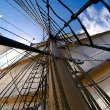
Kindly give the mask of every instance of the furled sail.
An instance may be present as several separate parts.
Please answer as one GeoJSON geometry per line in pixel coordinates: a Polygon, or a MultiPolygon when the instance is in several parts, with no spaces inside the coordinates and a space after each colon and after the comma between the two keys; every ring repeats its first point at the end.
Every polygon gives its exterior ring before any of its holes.
{"type": "Polygon", "coordinates": [[[4,46],[0,45],[0,55],[4,54],[6,52],[12,48],[13,47],[4,46]]]}

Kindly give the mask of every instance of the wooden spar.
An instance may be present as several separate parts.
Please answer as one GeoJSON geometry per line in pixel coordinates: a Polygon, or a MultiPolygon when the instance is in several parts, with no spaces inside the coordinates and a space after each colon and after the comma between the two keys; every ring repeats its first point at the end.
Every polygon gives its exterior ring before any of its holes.
{"type": "MultiPolygon", "coordinates": [[[[54,78],[55,83],[56,95],[55,99],[58,104],[57,103],[57,107],[59,106],[60,109],[60,103],[59,101],[60,99],[63,104],[62,105],[64,108],[70,110],[68,109],[73,110],[81,110],[83,108],[85,110],[89,110],[89,109],[85,102],[84,101],[84,100],[74,82],[63,60],[61,59],[56,59],[53,57],[50,58],[50,59],[52,66],[52,70],[54,74],[53,76],[54,78]],[[57,89],[59,89],[60,93],[60,97],[57,95],[59,94],[57,89]]],[[[62,56],[58,49],[56,44],[55,41],[51,40],[50,41],[50,47],[51,53],[55,56],[60,56],[58,57],[62,56]]],[[[50,82],[49,85],[49,86],[51,90],[50,82]]],[[[53,73],[49,73],[50,76],[53,73]]],[[[52,97],[51,93],[49,97],[52,97]]],[[[50,79],[48,80],[53,80],[49,77],[50,79]]]]}

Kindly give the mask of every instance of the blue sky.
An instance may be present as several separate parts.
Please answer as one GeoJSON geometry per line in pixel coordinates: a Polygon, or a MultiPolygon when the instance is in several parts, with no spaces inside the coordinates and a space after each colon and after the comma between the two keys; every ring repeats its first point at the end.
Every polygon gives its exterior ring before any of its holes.
{"type": "MultiPolygon", "coordinates": [[[[36,26],[32,24],[34,23],[30,17],[12,0],[7,0],[17,8],[31,20],[33,22],[31,22],[28,20],[22,15],[11,6],[4,0],[1,0],[0,3],[0,13],[4,15],[3,16],[2,18],[8,21],[18,27],[22,30],[26,32],[32,36],[36,39],[36,42],[39,42],[42,38],[42,31],[40,27],[38,27],[40,26],[36,24],[36,26]]],[[[9,24],[4,22],[5,21],[0,20],[0,26],[5,28],[23,37],[30,40],[34,39],[32,38],[29,36],[28,36],[22,32],[18,30],[9,24]]],[[[12,38],[16,40],[17,38],[18,37],[9,34],[4,31],[3,32],[0,28],[0,33],[7,37],[12,38]]],[[[22,40],[21,38],[20,40],[22,40]]]]}
{"type": "MultiPolygon", "coordinates": [[[[42,40],[42,36],[43,36],[42,30],[38,24],[33,25],[34,22],[33,21],[18,5],[13,1],[15,0],[7,0],[8,1],[23,13],[29,20],[28,20],[21,14],[17,11],[11,6],[6,2],[6,0],[0,0],[0,15],[4,15],[3,16],[2,18],[13,24],[22,30],[26,32],[32,36],[33,37],[31,37],[20,31],[14,27],[0,19],[0,27],[3,27],[25,38],[31,41],[34,37],[35,38],[34,43],[36,42],[40,42],[42,40]],[[30,21],[31,19],[31,23],[30,21]]],[[[91,35],[94,34],[109,30],[110,30],[110,14],[104,6],[100,3],[96,4],[98,5],[93,5],[90,7],[79,16],[83,23],[86,27],[88,31],[91,35]]],[[[53,8],[57,14],[59,14],[60,17],[65,18],[63,19],[67,21],[69,20],[71,16],[69,12],[62,7],[57,1],[58,0],[50,0],[50,2],[53,8]]],[[[63,0],[65,4],[66,4],[72,9],[74,13],[77,12],[78,9],[82,7],[87,0],[63,0]]],[[[13,39],[20,42],[26,43],[27,42],[7,32],[0,29],[0,33],[6,37],[13,39]]],[[[76,20],[70,24],[73,29],[76,33],[80,33],[83,32],[77,20],[76,20]]],[[[62,27],[64,23],[59,20],[52,12],[50,12],[52,17],[53,17],[56,22],[62,27]]],[[[10,59],[19,54],[16,52],[12,52],[9,56],[8,54],[8,59],[10,59]]],[[[6,56],[1,60],[0,61],[0,65],[7,62],[6,60],[6,56]]],[[[44,9],[46,8],[44,4],[39,0],[39,2],[44,9]]],[[[64,28],[65,32],[69,33],[70,32],[68,28],[64,28]]],[[[105,0],[109,5],[110,5],[110,0],[105,0]]]]}
{"type": "MultiPolygon", "coordinates": [[[[33,42],[38,42],[42,40],[42,30],[39,26],[39,25],[36,24],[36,26],[31,23],[33,22],[33,24],[34,23],[31,18],[13,1],[15,0],[6,0],[8,1],[12,4],[24,14],[29,18],[32,22],[28,20],[17,11],[4,0],[1,0],[0,3],[0,14],[3,14],[3,19],[4,19],[12,23],[18,27],[22,30],[26,32],[35,38],[35,41],[33,42]]],[[[65,19],[66,21],[69,20],[70,16],[71,16],[70,13],[65,10],[60,4],[58,4],[57,0],[50,0],[50,2],[53,8],[60,16],[61,17],[65,19]]],[[[63,0],[65,4],[66,4],[72,9],[74,13],[81,7],[85,4],[84,3],[88,1],[89,0],[63,0]]],[[[22,32],[18,30],[12,26],[4,22],[5,21],[0,20],[0,27],[3,27],[23,37],[27,39],[32,40],[33,38],[29,36],[28,36],[22,32]]],[[[77,33],[81,31],[80,25],[79,25],[77,21],[75,21],[70,24],[75,31],[77,33]]],[[[17,37],[10,34],[0,29],[0,33],[7,37],[17,40],[22,41],[22,40],[17,38],[17,37]]],[[[99,5],[93,5],[92,8],[93,8],[99,12],[103,9],[103,5],[100,3],[97,4],[99,5]]],[[[63,22],[62,22],[57,18],[50,12],[52,17],[56,20],[61,27],[63,26],[63,22]]],[[[90,15],[88,16],[87,12],[86,10],[83,14],[86,16],[86,20],[87,18],[91,20],[90,15]]],[[[109,5],[110,5],[110,0],[105,0],[109,5]]],[[[70,31],[67,29],[64,30],[69,33],[70,31]]],[[[39,2],[43,8],[44,5],[43,4],[39,2]]],[[[82,21],[84,21],[83,18],[82,21]]],[[[101,24],[101,22],[98,23],[101,24]]],[[[38,0],[40,1],[42,0],[38,0]]]]}

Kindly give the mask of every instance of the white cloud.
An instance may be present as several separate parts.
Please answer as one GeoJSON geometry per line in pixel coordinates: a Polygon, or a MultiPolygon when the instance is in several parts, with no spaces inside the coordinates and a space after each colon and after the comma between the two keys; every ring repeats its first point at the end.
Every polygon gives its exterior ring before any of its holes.
{"type": "Polygon", "coordinates": [[[4,17],[2,16],[4,15],[0,15],[0,18],[4,17]]]}
{"type": "MultiPolygon", "coordinates": [[[[92,6],[88,8],[86,12],[87,13],[82,13],[80,16],[80,18],[83,23],[90,34],[91,35],[95,34],[109,30],[110,30],[110,14],[108,10],[104,7],[100,10],[97,10],[92,6]]],[[[82,30],[79,32],[84,32],[82,30]]]]}
{"type": "Polygon", "coordinates": [[[97,15],[97,11],[93,6],[88,8],[87,9],[87,13],[89,17],[93,20],[97,20],[98,16],[95,15],[97,15]]]}

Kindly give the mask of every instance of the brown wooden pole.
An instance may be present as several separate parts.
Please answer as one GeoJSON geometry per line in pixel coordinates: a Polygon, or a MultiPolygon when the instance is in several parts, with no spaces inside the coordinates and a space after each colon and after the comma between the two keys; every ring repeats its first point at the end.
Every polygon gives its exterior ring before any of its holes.
{"type": "Polygon", "coordinates": [[[55,110],[55,106],[53,93],[52,78],[52,73],[53,75],[50,63],[49,64],[49,110],[55,110]]]}
{"type": "MultiPolygon", "coordinates": [[[[54,71],[53,73],[55,74],[53,75],[55,80],[54,80],[57,87],[56,88],[60,90],[58,90],[56,90],[57,97],[58,99],[58,104],[59,102],[59,91],[60,91],[60,99],[62,103],[62,105],[60,104],[57,105],[61,106],[67,110],[89,110],[89,109],[82,96],[80,92],[76,86],[76,85],[73,80],[66,65],[65,64],[64,60],[60,59],[55,59],[55,57],[51,57],[51,60],[50,61],[52,65],[52,71],[54,71]]],[[[50,41],[50,48],[51,52],[53,55],[54,56],[61,57],[63,56],[58,49],[56,44],[55,41],[51,40],[50,41]]],[[[51,74],[50,72],[49,74],[51,74]]]]}

